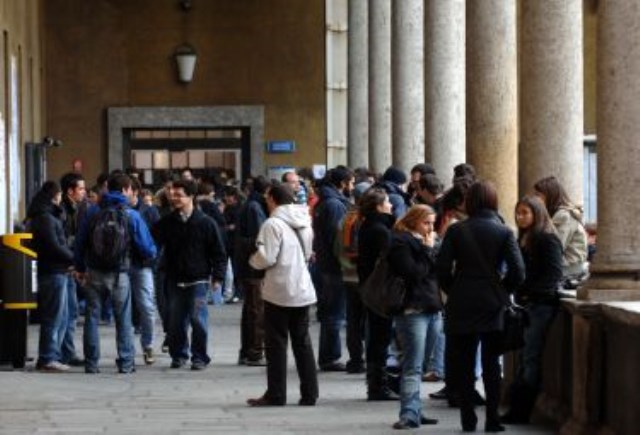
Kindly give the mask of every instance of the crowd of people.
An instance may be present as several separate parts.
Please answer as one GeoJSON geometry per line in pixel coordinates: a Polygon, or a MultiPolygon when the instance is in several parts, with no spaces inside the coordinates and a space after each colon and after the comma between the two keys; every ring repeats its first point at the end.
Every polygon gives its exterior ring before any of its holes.
{"type": "Polygon", "coordinates": [[[392,165],[380,176],[364,168],[352,170],[341,165],[329,170],[322,180],[311,180],[304,171],[285,173],[279,181],[253,176],[240,188],[217,177],[195,179],[190,169],[166,176],[157,193],[143,188],[135,170],[116,171],[100,176],[88,193],[81,174],[67,173],[60,182],[46,181],[31,202],[26,221],[38,259],[40,337],[37,370],[64,372],[72,366],[83,366],[86,373],[99,373],[100,347],[98,325],[108,305],[115,319],[118,372],[135,372],[134,323],[139,332],[144,364],[154,364],[154,326],[158,312],[165,335],[161,348],[171,356],[171,368],[205,369],[211,361],[208,351],[208,303],[212,290],[222,291],[230,303],[243,299],[238,365],[267,366],[267,387],[265,393],[246,402],[251,406],[281,406],[286,404],[287,346],[290,338],[300,382],[300,406],[315,406],[319,393],[317,372],[366,373],[367,401],[400,401],[399,419],[392,425],[396,429],[409,429],[438,422],[424,414],[419,387],[422,381],[444,381],[445,388],[429,396],[459,408],[463,431],[477,429],[476,405],[486,406],[485,431],[504,431],[504,424],[528,423],[541,383],[542,356],[546,333],[556,314],[562,288],[583,280],[587,272],[588,240],[580,209],[572,203],[556,177],[541,178],[514,207],[515,232],[498,212],[498,193],[492,183],[478,179],[470,164],[456,165],[448,190],[429,163],[421,163],[407,174],[392,165]],[[500,416],[502,334],[504,306],[514,301],[526,307],[530,318],[516,376],[509,389],[508,412],[500,416]],[[401,308],[391,317],[382,316],[363,304],[360,290],[383,257],[394,274],[402,279],[406,291],[401,308]],[[78,295],[84,302],[83,359],[75,350],[73,337],[80,308],[78,295]],[[320,324],[319,348],[316,360],[309,332],[313,306],[320,324]],[[473,386],[480,376],[484,382],[485,400],[473,386]],[[346,326],[347,359],[343,358],[342,331],[346,326]]]}

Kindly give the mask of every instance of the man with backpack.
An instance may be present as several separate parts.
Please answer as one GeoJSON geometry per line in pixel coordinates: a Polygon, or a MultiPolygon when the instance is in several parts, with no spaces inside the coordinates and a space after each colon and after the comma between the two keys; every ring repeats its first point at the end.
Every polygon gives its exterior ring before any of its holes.
{"type": "Polygon", "coordinates": [[[349,199],[354,187],[354,176],[351,170],[343,166],[339,166],[328,171],[319,190],[320,201],[314,210],[314,249],[316,256],[317,265],[321,275],[321,285],[318,296],[318,315],[320,319],[319,361],[320,371],[346,371],[346,365],[340,361],[342,352],[341,347],[340,331],[345,322],[346,300],[346,293],[341,266],[334,248],[339,226],[351,205],[349,199]]]}
{"type": "Polygon", "coordinates": [[[122,173],[114,173],[108,180],[108,192],[102,195],[99,205],[91,207],[80,225],[76,240],[75,253],[75,261],[80,280],[85,286],[87,304],[84,328],[84,337],[85,373],[99,373],[98,363],[100,356],[100,346],[98,328],[102,300],[107,292],[111,295],[116,323],[117,366],[120,373],[131,373],[135,371],[134,362],[133,330],[131,316],[131,290],[129,272],[132,254],[146,260],[155,258],[157,251],[146,224],[138,212],[128,206],[132,192],[130,177],[122,173]]]}
{"type": "Polygon", "coordinates": [[[179,180],[173,184],[171,199],[174,210],[159,221],[154,227],[153,231],[159,246],[164,248],[166,278],[165,282],[169,305],[169,331],[168,336],[169,352],[172,359],[171,368],[178,369],[185,365],[191,352],[191,370],[203,370],[211,362],[207,352],[208,332],[208,318],[207,295],[211,288],[221,284],[225,276],[227,261],[223,238],[216,222],[195,206],[197,187],[194,181],[179,180]],[[189,323],[192,329],[190,347],[187,335],[189,323]]]}

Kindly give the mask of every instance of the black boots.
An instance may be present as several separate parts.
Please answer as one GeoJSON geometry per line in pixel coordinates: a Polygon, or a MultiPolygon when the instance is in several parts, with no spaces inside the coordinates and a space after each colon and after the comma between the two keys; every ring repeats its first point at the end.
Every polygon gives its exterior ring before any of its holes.
{"type": "Polygon", "coordinates": [[[399,395],[392,390],[389,385],[389,376],[384,367],[371,363],[367,363],[367,400],[372,401],[384,401],[399,400],[399,395]]]}

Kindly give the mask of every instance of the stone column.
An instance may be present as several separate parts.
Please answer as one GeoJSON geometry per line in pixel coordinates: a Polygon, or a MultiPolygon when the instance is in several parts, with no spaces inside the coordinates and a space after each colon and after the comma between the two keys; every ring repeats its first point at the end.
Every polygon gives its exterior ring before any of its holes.
{"type": "Polygon", "coordinates": [[[393,126],[393,164],[408,173],[415,164],[425,162],[424,133],[425,98],[424,91],[424,0],[403,0],[393,2],[392,21],[392,78],[393,126]]]}
{"type": "Polygon", "coordinates": [[[467,72],[467,152],[468,162],[474,165],[480,178],[494,182],[499,194],[500,212],[507,222],[513,224],[513,208],[518,198],[517,185],[517,83],[516,30],[516,0],[483,0],[466,2],[467,45],[466,50],[467,72]]]}
{"type": "Polygon", "coordinates": [[[598,221],[597,252],[591,268],[592,276],[588,283],[578,293],[580,298],[594,300],[640,300],[640,233],[637,227],[640,214],[640,180],[638,169],[640,165],[640,148],[638,144],[640,136],[640,53],[637,46],[640,39],[640,8],[636,2],[616,1],[600,1],[598,5],[597,124],[598,221]]]}
{"type": "Polygon", "coordinates": [[[368,2],[360,0],[349,0],[348,21],[348,132],[348,165],[353,168],[369,166],[368,78],[368,50],[367,45],[368,33],[368,2]]]}
{"type": "Polygon", "coordinates": [[[426,161],[430,162],[441,180],[448,186],[452,177],[454,165],[465,162],[466,157],[465,108],[465,0],[432,0],[425,3],[425,76],[426,96],[425,119],[425,151],[426,161]]]}
{"type": "Polygon", "coordinates": [[[370,0],[369,5],[369,130],[369,158],[370,168],[376,171],[383,172],[391,163],[391,125],[392,121],[391,80],[391,0],[370,0]]]}
{"type": "Polygon", "coordinates": [[[537,0],[522,2],[521,79],[520,105],[521,109],[519,162],[521,194],[532,191],[534,183],[541,178],[552,175],[559,179],[572,200],[578,204],[583,204],[583,135],[584,125],[583,52],[583,29],[582,0],[537,0]]]}

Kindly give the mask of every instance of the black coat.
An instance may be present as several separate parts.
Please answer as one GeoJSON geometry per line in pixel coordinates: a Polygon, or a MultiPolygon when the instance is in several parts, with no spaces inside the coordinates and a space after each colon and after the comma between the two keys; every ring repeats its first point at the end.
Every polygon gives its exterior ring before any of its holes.
{"type": "Polygon", "coordinates": [[[490,332],[503,329],[503,307],[507,299],[505,291],[512,292],[519,287],[524,280],[524,263],[513,232],[501,222],[497,213],[487,210],[483,210],[474,216],[449,228],[444,238],[437,261],[437,270],[439,283],[448,296],[445,308],[445,329],[448,334],[466,334],[490,332]],[[498,287],[498,279],[502,283],[498,287]],[[499,272],[502,278],[497,277],[499,272]]]}
{"type": "Polygon", "coordinates": [[[372,272],[375,266],[377,260],[381,253],[389,247],[391,242],[391,229],[395,223],[395,219],[393,215],[380,213],[374,213],[366,216],[361,225],[358,235],[358,249],[357,270],[360,284],[363,284],[372,272]]]}
{"type": "Polygon", "coordinates": [[[322,273],[337,274],[341,274],[341,266],[339,260],[336,256],[334,250],[335,240],[338,233],[339,225],[349,209],[352,206],[348,199],[335,187],[331,185],[326,185],[319,188],[320,201],[316,206],[314,210],[313,226],[314,234],[313,246],[316,256],[317,265],[322,273]]]}
{"type": "Polygon", "coordinates": [[[29,231],[33,233],[33,239],[30,246],[38,255],[38,274],[58,273],[65,272],[72,266],[74,257],[73,251],[68,247],[62,219],[64,213],[62,208],[52,203],[51,199],[42,196],[36,195],[31,203],[27,214],[29,231]]]}
{"type": "Polygon", "coordinates": [[[396,274],[404,279],[406,287],[405,307],[428,313],[434,313],[442,310],[442,302],[438,286],[435,267],[436,259],[436,249],[424,245],[421,241],[411,234],[406,232],[395,232],[393,236],[391,245],[388,255],[388,259],[391,270],[396,274]]]}
{"type": "Polygon", "coordinates": [[[164,266],[167,277],[178,282],[192,282],[211,279],[217,281],[224,281],[227,263],[227,258],[222,237],[217,223],[196,207],[188,220],[184,222],[177,210],[163,217],[154,227],[153,233],[159,246],[164,247],[164,266]]]}
{"type": "Polygon", "coordinates": [[[557,292],[562,278],[563,251],[561,242],[556,234],[543,232],[536,235],[532,238],[529,249],[521,249],[525,264],[526,277],[524,282],[517,291],[518,300],[522,303],[529,303],[527,302],[554,304],[558,302],[557,292]]]}
{"type": "Polygon", "coordinates": [[[256,240],[261,226],[268,219],[268,213],[266,203],[262,195],[256,192],[252,192],[238,214],[237,224],[234,237],[234,264],[236,277],[240,279],[262,279],[264,276],[264,271],[259,271],[252,268],[249,264],[249,259],[256,250],[256,240]]]}

